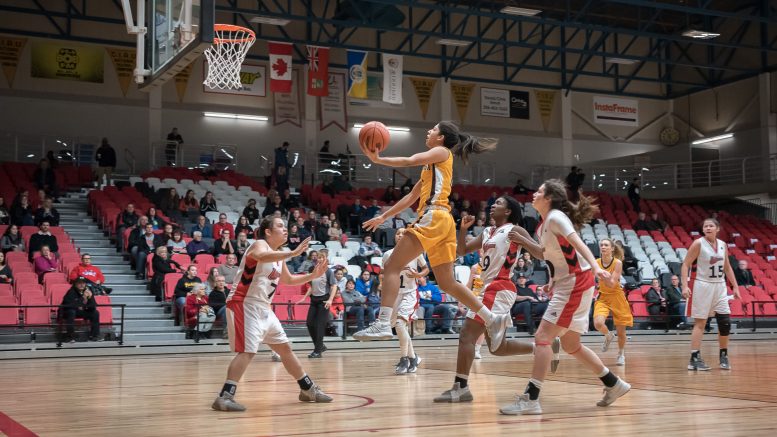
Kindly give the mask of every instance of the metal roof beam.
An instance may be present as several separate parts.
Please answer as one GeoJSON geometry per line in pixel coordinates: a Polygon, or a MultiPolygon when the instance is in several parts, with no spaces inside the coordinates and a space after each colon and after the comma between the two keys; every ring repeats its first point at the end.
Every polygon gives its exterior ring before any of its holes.
{"type": "Polygon", "coordinates": [[[660,9],[673,11],[693,15],[699,15],[711,17],[716,17],[763,23],[768,24],[777,24],[777,20],[759,15],[745,15],[732,12],[721,11],[707,8],[713,2],[707,1],[698,7],[686,6],[677,3],[661,2],[645,0],[608,0],[608,2],[654,9],[660,9]]]}

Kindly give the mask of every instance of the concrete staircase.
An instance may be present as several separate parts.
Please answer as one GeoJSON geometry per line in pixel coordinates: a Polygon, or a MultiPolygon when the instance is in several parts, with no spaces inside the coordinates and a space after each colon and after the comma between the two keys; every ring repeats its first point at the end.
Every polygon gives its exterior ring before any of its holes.
{"type": "MultiPolygon", "coordinates": [[[[115,304],[126,304],[124,315],[124,343],[170,342],[185,341],[185,334],[180,327],[176,327],[170,314],[164,313],[164,307],[149,294],[145,281],[136,279],[128,261],[119,253],[109,239],[98,227],[94,220],[88,216],[86,192],[67,193],[56,207],[61,215],[60,225],[66,230],[80,251],[91,255],[93,264],[101,268],[106,278],[106,286],[113,288],[110,301],[115,304]]],[[[119,323],[121,319],[121,308],[113,307],[114,322],[119,323]]],[[[120,327],[115,326],[117,334],[120,327]]]]}

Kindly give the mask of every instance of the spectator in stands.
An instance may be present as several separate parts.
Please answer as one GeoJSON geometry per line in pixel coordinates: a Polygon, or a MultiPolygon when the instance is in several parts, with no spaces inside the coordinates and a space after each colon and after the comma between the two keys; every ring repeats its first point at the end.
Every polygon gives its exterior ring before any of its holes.
{"type": "Polygon", "coordinates": [[[239,268],[237,264],[237,256],[234,254],[226,255],[226,259],[224,263],[218,267],[219,275],[224,277],[226,282],[230,287],[234,283],[236,278],[237,272],[239,268]]]}
{"type": "Polygon", "coordinates": [[[525,323],[527,324],[530,336],[534,334],[535,327],[534,320],[541,319],[548,305],[547,300],[544,300],[528,286],[528,277],[522,273],[517,274],[516,288],[517,293],[515,302],[510,311],[513,318],[519,315],[523,315],[525,323]]]}
{"type": "Polygon", "coordinates": [[[369,220],[373,218],[377,215],[380,214],[381,208],[379,204],[377,199],[373,198],[372,197],[370,206],[366,208],[365,212],[363,216],[363,221],[369,220]]]}
{"type": "MultiPolygon", "coordinates": [[[[672,275],[671,280],[671,285],[666,290],[666,297],[668,308],[668,312],[670,316],[679,321],[677,327],[680,328],[685,325],[685,320],[686,300],[682,295],[682,288],[680,287],[679,278],[677,275],[672,275]]],[[[739,280],[737,277],[737,283],[740,284],[739,280]]]]}
{"type": "Polygon", "coordinates": [[[741,286],[756,286],[752,272],[748,268],[748,262],[745,260],[739,260],[737,268],[734,269],[735,276],[737,281],[737,284],[741,286]]]}
{"type": "Polygon", "coordinates": [[[33,180],[37,189],[40,190],[44,190],[47,196],[50,196],[56,199],[58,196],[58,188],[56,184],[56,179],[54,171],[49,164],[48,160],[44,158],[39,161],[39,164],[33,175],[33,180]]]}
{"type": "Polygon", "coordinates": [[[87,288],[87,284],[85,278],[77,278],[73,285],[64,296],[60,308],[60,316],[64,321],[66,328],[67,337],[65,341],[71,343],[75,343],[74,326],[74,321],[76,317],[86,319],[90,324],[89,341],[100,341],[104,340],[100,336],[100,328],[99,313],[92,292],[87,288]]]}
{"type": "Polygon", "coordinates": [[[238,223],[234,230],[235,234],[236,235],[244,232],[248,235],[253,235],[254,231],[249,223],[249,219],[245,216],[241,216],[238,221],[238,223]]]}
{"type": "Polygon", "coordinates": [[[199,253],[211,253],[211,249],[208,244],[202,241],[202,233],[198,231],[194,231],[192,239],[187,245],[187,253],[193,260],[199,253]]]}
{"type": "Polygon", "coordinates": [[[534,272],[534,270],[544,269],[545,267],[544,263],[540,260],[535,260],[532,256],[528,251],[525,251],[522,255],[522,257],[526,263],[527,266],[532,266],[534,272]]]}
{"type": "Polygon", "coordinates": [[[168,223],[164,226],[163,232],[160,235],[165,242],[170,241],[173,237],[174,229],[175,229],[172,224],[168,223]]]}
{"type": "Polygon", "coordinates": [[[224,254],[236,254],[235,241],[230,238],[232,233],[227,229],[223,229],[220,234],[220,239],[214,242],[213,253],[214,257],[224,254]]]}
{"type": "Polygon", "coordinates": [[[135,213],[135,208],[133,203],[128,203],[124,210],[118,214],[116,220],[117,238],[117,242],[120,249],[123,249],[125,244],[124,238],[124,233],[126,229],[133,229],[137,226],[139,217],[135,213]]]}
{"type": "MultiPolygon", "coordinates": [[[[297,224],[290,221],[289,231],[288,232],[287,247],[292,251],[296,249],[303,240],[299,234],[299,227],[297,224]]],[[[295,257],[287,260],[287,265],[291,272],[297,272],[299,267],[306,258],[306,254],[303,254],[298,257],[295,257]]]]}
{"type": "Polygon", "coordinates": [[[260,218],[261,215],[260,212],[256,206],[256,199],[249,199],[248,203],[242,212],[242,215],[247,218],[249,223],[253,223],[260,218]]]}
{"type": "Polygon", "coordinates": [[[635,176],[632,181],[628,188],[628,193],[627,195],[631,203],[634,210],[639,213],[640,211],[640,201],[641,197],[640,192],[641,192],[640,183],[640,179],[635,176]]]}
{"type": "Polygon", "coordinates": [[[96,177],[96,186],[98,187],[103,183],[103,179],[105,179],[105,185],[111,185],[112,173],[116,166],[117,162],[115,150],[109,143],[108,139],[104,137],[101,142],[101,146],[97,150],[95,154],[95,161],[97,162],[96,177]]]}
{"type": "Polygon", "coordinates": [[[338,221],[333,221],[327,230],[327,240],[322,241],[341,241],[343,233],[338,221]]]}
{"type": "Polygon", "coordinates": [[[179,223],[183,221],[181,219],[182,215],[179,209],[181,201],[176,189],[171,187],[165,196],[164,194],[159,201],[159,208],[163,214],[173,221],[179,223]]]}
{"type": "Polygon", "coordinates": [[[49,246],[44,245],[40,247],[40,255],[37,256],[34,261],[34,268],[35,272],[38,276],[38,279],[42,284],[45,274],[58,271],[58,259],[55,253],[50,250],[49,246]]]}
{"type": "Polygon", "coordinates": [[[650,219],[647,222],[650,231],[659,231],[663,232],[666,229],[667,225],[664,221],[659,218],[659,214],[657,212],[653,212],[650,219]]]}
{"type": "Polygon", "coordinates": [[[10,217],[10,212],[6,206],[4,197],[0,196],[0,225],[7,225],[10,223],[11,215],[10,217]]]}
{"type": "Polygon", "coordinates": [[[101,290],[106,294],[111,294],[112,289],[104,286],[105,278],[100,268],[91,263],[91,256],[88,252],[81,254],[81,263],[72,269],[69,274],[68,280],[73,283],[76,279],[81,277],[86,279],[88,283],[96,284],[99,287],[94,287],[101,290]]]}
{"type": "Polygon", "coordinates": [[[397,215],[383,222],[374,233],[374,239],[381,247],[394,246],[395,236],[397,230],[406,227],[407,223],[400,215],[397,215]]]}
{"type": "Polygon", "coordinates": [[[127,239],[127,250],[134,255],[131,259],[131,262],[134,263],[134,256],[136,252],[135,248],[136,248],[140,240],[145,232],[145,228],[148,223],[148,220],[146,216],[141,216],[138,220],[137,224],[132,230],[129,235],[127,239]]]}
{"type": "Polygon", "coordinates": [[[217,204],[213,194],[211,191],[207,191],[204,197],[200,199],[199,205],[200,213],[204,216],[206,212],[218,212],[217,204]]]}
{"type": "Polygon", "coordinates": [[[377,257],[382,256],[383,253],[378,244],[372,241],[372,235],[369,234],[364,237],[363,241],[360,245],[358,254],[365,259],[366,263],[369,263],[371,257],[377,257]]]}
{"type": "Polygon", "coordinates": [[[213,238],[212,229],[211,225],[207,223],[207,219],[204,215],[200,215],[197,222],[191,229],[190,234],[193,235],[196,230],[200,232],[203,238],[209,238],[209,239],[213,238]]]}
{"type": "Polygon", "coordinates": [[[355,235],[360,233],[360,229],[362,221],[365,211],[365,207],[361,205],[361,200],[357,197],[354,202],[349,211],[349,225],[351,233],[355,235]]]}
{"type": "Polygon", "coordinates": [[[322,215],[319,220],[314,227],[315,230],[313,235],[314,235],[316,240],[322,242],[329,241],[329,231],[331,224],[327,215],[322,215]]]}
{"type": "Polygon", "coordinates": [[[461,208],[462,200],[458,191],[452,191],[450,198],[450,202],[453,209],[460,210],[461,208]]]}
{"type": "Polygon", "coordinates": [[[354,285],[356,290],[365,297],[369,295],[372,289],[375,282],[376,282],[369,271],[365,269],[362,272],[356,280],[354,285]]]}
{"type": "Polygon", "coordinates": [[[176,318],[176,326],[179,326],[179,314],[185,306],[186,298],[192,291],[195,285],[203,283],[197,275],[197,265],[189,265],[184,274],[177,283],[174,290],[174,306],[173,310],[176,318]]]}
{"type": "Polygon", "coordinates": [[[572,198],[571,201],[576,202],[579,197],[579,191],[583,184],[585,176],[586,175],[582,173],[582,169],[572,165],[570,173],[566,176],[566,185],[569,190],[572,194],[572,198]]]}
{"type": "Polygon", "coordinates": [[[281,200],[280,196],[276,194],[271,198],[271,202],[268,202],[262,214],[263,218],[267,216],[272,215],[278,210],[281,214],[281,215],[285,215],[286,211],[281,204],[281,200]]]}
{"type": "Polygon", "coordinates": [[[485,220],[481,217],[477,218],[474,227],[473,225],[470,231],[470,235],[474,236],[475,237],[479,236],[483,231],[485,228],[485,220]]]}
{"type": "Polygon", "coordinates": [[[356,318],[358,331],[364,329],[365,318],[369,325],[374,321],[374,312],[367,305],[366,297],[360,293],[355,289],[355,282],[349,278],[346,282],[345,289],[340,291],[345,308],[346,315],[352,317],[356,318]]]}
{"type": "Polygon", "coordinates": [[[513,194],[516,195],[522,195],[529,194],[529,190],[523,183],[522,179],[518,178],[516,182],[516,184],[513,188],[513,194]]]}
{"type": "Polygon", "coordinates": [[[526,281],[526,285],[531,285],[534,283],[529,279],[533,276],[534,268],[533,262],[527,263],[525,259],[522,257],[516,261],[516,265],[514,269],[513,278],[514,283],[518,284],[518,280],[521,274],[525,277],[526,281]]]}
{"type": "MultiPolygon", "coordinates": [[[[480,255],[479,251],[474,251],[465,255],[457,259],[457,264],[466,266],[470,267],[480,262],[480,255]]],[[[476,237],[468,233],[465,237],[465,241],[468,243],[476,237]]]]}
{"type": "Polygon", "coordinates": [[[300,204],[298,200],[298,196],[292,195],[290,189],[286,188],[282,193],[281,197],[282,201],[282,205],[284,209],[288,211],[294,208],[299,208],[300,204]]]}
{"type": "Polygon", "coordinates": [[[0,284],[11,284],[13,281],[13,276],[12,271],[6,261],[5,253],[0,252],[0,284]]]}
{"type": "Polygon", "coordinates": [[[645,299],[648,311],[651,316],[655,316],[667,313],[667,301],[666,294],[662,287],[661,287],[659,279],[655,278],[651,281],[651,286],[645,294],[645,299]]]}
{"type": "Polygon", "coordinates": [[[220,320],[225,326],[226,322],[225,316],[226,314],[226,299],[229,292],[226,286],[225,277],[221,275],[218,275],[215,280],[215,284],[212,288],[208,295],[209,304],[213,309],[216,315],[216,319],[220,320]]]}
{"type": "Polygon", "coordinates": [[[29,201],[29,192],[25,190],[18,194],[11,207],[10,212],[10,223],[19,226],[27,226],[34,225],[33,209],[29,201]]]}
{"type": "Polygon", "coordinates": [[[471,205],[470,201],[468,199],[464,199],[461,203],[461,207],[459,209],[459,213],[462,214],[466,212],[469,215],[475,215],[475,213],[474,209],[471,205]]]}
{"type": "Polygon", "coordinates": [[[227,216],[224,212],[219,215],[219,221],[213,225],[212,234],[214,235],[214,239],[217,235],[220,238],[222,234],[222,230],[229,230],[229,235],[235,235],[235,230],[233,225],[227,221],[227,216]]]}
{"type": "Polygon", "coordinates": [[[385,190],[383,195],[382,200],[388,204],[392,204],[394,202],[398,200],[402,197],[400,190],[390,184],[385,190]]]}
{"type": "Polygon", "coordinates": [[[195,329],[206,338],[210,338],[210,331],[215,320],[216,316],[215,311],[209,305],[209,299],[204,285],[200,283],[193,286],[191,292],[185,297],[185,326],[191,330],[195,329]]]}
{"type": "Polygon", "coordinates": [[[31,260],[35,252],[41,250],[43,246],[47,246],[52,252],[57,253],[59,250],[57,239],[49,230],[49,222],[44,220],[39,224],[39,231],[31,236],[29,240],[29,259],[31,260]]]}
{"type": "Polygon", "coordinates": [[[166,246],[168,249],[168,251],[174,254],[187,254],[187,243],[183,240],[181,230],[175,230],[172,234],[172,238],[168,239],[166,246]]]}
{"type": "Polygon", "coordinates": [[[167,136],[167,141],[165,149],[166,163],[168,167],[175,165],[176,161],[177,147],[181,145],[184,141],[182,137],[179,133],[175,126],[167,136]]]}
{"type": "Polygon", "coordinates": [[[166,222],[160,217],[157,215],[157,211],[155,207],[150,207],[148,211],[146,216],[149,224],[153,225],[153,230],[158,230],[163,229],[166,222]]]}
{"type": "Polygon", "coordinates": [[[164,281],[165,275],[169,273],[174,273],[182,270],[180,264],[173,260],[171,257],[165,246],[160,246],[155,249],[155,254],[152,259],[152,267],[154,274],[151,284],[151,293],[156,297],[156,301],[162,301],[162,288],[164,281]]]}
{"type": "MultiPolygon", "coordinates": [[[[297,269],[296,273],[302,273],[309,272],[311,268],[315,267],[318,261],[319,256],[319,252],[315,250],[310,250],[308,254],[306,259],[302,261],[297,269]]],[[[305,255],[301,255],[302,258],[305,255]]]]}
{"type": "Polygon", "coordinates": [[[166,247],[166,240],[162,237],[154,233],[153,224],[149,223],[145,227],[145,232],[139,239],[136,247],[132,248],[135,253],[136,279],[145,279],[146,262],[148,254],[154,254],[156,248],[161,246],[166,247]]]}
{"type": "Polygon", "coordinates": [[[218,270],[218,266],[214,266],[209,269],[207,278],[204,284],[206,293],[210,293],[210,292],[215,286],[216,278],[220,275],[218,270]]]}
{"type": "Polygon", "coordinates": [[[439,305],[442,301],[442,296],[439,288],[434,284],[428,281],[426,277],[419,277],[417,280],[418,285],[417,289],[419,294],[419,307],[423,309],[423,318],[426,322],[426,332],[427,334],[432,332],[432,316],[436,305],[439,305]]]}
{"type": "Polygon", "coordinates": [[[40,223],[44,221],[48,221],[51,226],[59,226],[60,215],[56,208],[53,207],[53,203],[51,198],[44,198],[41,205],[36,211],[34,217],[34,222],[37,227],[40,223]]]}
{"type": "Polygon", "coordinates": [[[19,227],[15,224],[11,224],[6,229],[0,241],[0,247],[2,247],[2,253],[5,254],[10,251],[23,252],[26,250],[24,239],[19,231],[19,227]]]}
{"type": "Polygon", "coordinates": [[[288,154],[289,142],[284,141],[281,146],[274,150],[274,171],[281,167],[288,169],[289,165],[288,154]]]}
{"type": "Polygon", "coordinates": [[[248,235],[244,232],[239,232],[237,238],[238,239],[234,242],[234,246],[238,260],[242,260],[242,258],[249,248],[251,244],[248,240],[248,235]]]}
{"type": "Polygon", "coordinates": [[[381,301],[382,284],[383,276],[382,274],[378,274],[378,279],[373,278],[373,282],[369,294],[365,297],[367,297],[367,302],[369,306],[372,310],[375,318],[377,318],[380,309],[381,301]]]}
{"type": "Polygon", "coordinates": [[[183,197],[180,201],[178,206],[181,216],[186,218],[190,222],[196,221],[200,214],[200,208],[199,203],[195,196],[194,190],[188,189],[183,197]]]}
{"type": "Polygon", "coordinates": [[[643,211],[638,213],[638,218],[633,225],[634,232],[635,231],[649,231],[651,230],[648,222],[646,219],[646,215],[643,211]]]}

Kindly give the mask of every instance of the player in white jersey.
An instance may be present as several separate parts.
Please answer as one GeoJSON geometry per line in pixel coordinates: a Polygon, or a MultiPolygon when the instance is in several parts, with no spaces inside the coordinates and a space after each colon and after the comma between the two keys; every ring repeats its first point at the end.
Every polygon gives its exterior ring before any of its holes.
{"type": "Polygon", "coordinates": [[[521,244],[536,258],[544,259],[550,271],[551,279],[550,290],[552,296],[539,327],[535,334],[535,352],[532,376],[523,394],[516,396],[516,401],[501,408],[501,414],[542,414],[539,395],[553,356],[551,343],[555,337],[560,336],[563,349],[596,374],[605,386],[603,399],[596,404],[603,407],[611,404],[630,390],[630,385],[610,372],[595,353],[580,342],[581,335],[587,331],[589,314],[594,290],[594,278],[609,279],[609,273],[600,268],[591,252],[576,232],[576,228],[590,221],[598,210],[589,197],[581,195],[578,204],[571,203],[568,199],[565,185],[561,180],[547,180],[535,193],[532,204],[543,220],[538,228],[539,243],[520,235],[516,235],[521,244]]]}
{"type": "MultiPolygon", "coordinates": [[[[395,329],[399,338],[401,358],[395,367],[395,374],[399,375],[416,372],[421,359],[415,353],[409,332],[409,325],[418,306],[417,284],[415,279],[428,275],[429,269],[423,255],[419,255],[416,259],[406,266],[400,273],[400,288],[391,318],[391,324],[395,329]]],[[[404,236],[405,228],[397,229],[394,242],[398,243],[404,236]]],[[[383,254],[383,264],[385,265],[394,250],[392,249],[383,254]]]]}
{"type": "MultiPolygon", "coordinates": [[[[529,233],[518,225],[522,220],[520,204],[513,197],[503,196],[497,199],[490,209],[490,216],[496,225],[484,229],[482,233],[469,242],[464,241],[469,228],[475,223],[475,216],[462,216],[456,253],[460,256],[482,248],[481,267],[481,278],[484,290],[480,298],[484,306],[495,314],[510,314],[510,310],[516,299],[516,286],[511,280],[512,273],[520,253],[520,246],[511,235],[519,233],[530,239],[529,233]]],[[[473,401],[473,396],[468,385],[468,378],[475,355],[476,343],[479,337],[486,332],[484,321],[474,312],[470,310],[460,333],[455,377],[453,386],[434,399],[434,402],[447,402],[452,403],[473,401]]],[[[509,339],[505,339],[499,344],[493,344],[490,337],[486,334],[486,340],[492,353],[499,356],[526,354],[532,353],[534,349],[532,342],[509,339]]]]}
{"type": "Polygon", "coordinates": [[[725,280],[727,278],[732,286],[735,299],[741,299],[734,272],[729,262],[726,244],[717,238],[719,227],[718,220],[709,217],[703,223],[703,236],[692,243],[682,265],[680,278],[683,284],[683,295],[688,301],[685,314],[695,319],[691,340],[691,355],[687,370],[711,370],[701,357],[700,350],[704,327],[708,318],[714,314],[719,328],[720,369],[731,370],[728,358],[728,344],[731,327],[730,310],[725,280]],[[688,286],[689,273],[694,260],[697,264],[693,292],[688,286]]]}
{"type": "Polygon", "coordinates": [[[301,285],[324,274],[327,268],[327,258],[321,258],[312,273],[305,275],[291,275],[284,260],[303,254],[307,248],[310,238],[305,239],[294,251],[283,251],[279,250],[287,241],[287,231],[281,218],[265,217],[258,228],[259,239],[250,246],[244,255],[237,273],[233,289],[227,300],[227,325],[231,350],[237,354],[229,365],[226,382],[212,406],[213,410],[228,411],[244,411],[245,407],[234,400],[237,384],[261,344],[265,344],[278,354],[288,373],[296,379],[300,387],[299,400],[305,402],[329,402],[333,399],[325,394],[306,374],[291,347],[288,339],[277,317],[271,307],[272,300],[279,281],[288,285],[301,285]]]}

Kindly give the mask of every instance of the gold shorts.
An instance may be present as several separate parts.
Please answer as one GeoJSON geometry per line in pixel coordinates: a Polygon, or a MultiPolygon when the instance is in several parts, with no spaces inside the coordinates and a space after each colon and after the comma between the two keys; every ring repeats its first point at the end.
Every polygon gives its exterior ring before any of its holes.
{"type": "Polygon", "coordinates": [[[407,232],[411,233],[418,239],[427,255],[429,260],[430,267],[449,263],[453,263],[456,259],[456,249],[457,243],[455,223],[452,216],[447,210],[439,209],[430,209],[425,212],[407,232]]]}
{"type": "Polygon", "coordinates": [[[612,312],[614,324],[620,326],[633,326],[633,316],[631,312],[630,306],[624,294],[621,292],[619,293],[612,293],[600,294],[598,299],[595,303],[593,317],[602,316],[606,318],[612,312]]]}

